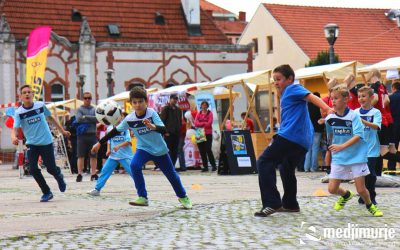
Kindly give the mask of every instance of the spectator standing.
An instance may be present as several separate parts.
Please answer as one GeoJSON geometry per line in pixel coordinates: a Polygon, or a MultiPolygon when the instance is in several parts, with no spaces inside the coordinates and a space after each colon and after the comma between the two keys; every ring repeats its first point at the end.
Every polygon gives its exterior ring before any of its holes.
{"type": "Polygon", "coordinates": [[[187,170],[186,167],[184,152],[184,148],[185,140],[187,129],[187,124],[185,120],[186,119],[182,117],[182,120],[180,134],[179,140],[178,151],[179,165],[180,165],[179,169],[177,169],[178,172],[182,172],[187,170]]]}
{"type": "Polygon", "coordinates": [[[74,123],[75,121],[76,123],[76,118],[75,116],[71,116],[69,120],[66,121],[65,125],[65,129],[70,132],[71,136],[69,138],[71,152],[68,154],[69,160],[71,167],[71,171],[73,174],[77,174],[78,173],[77,164],[77,142],[76,127],[74,123]]]}
{"type": "Polygon", "coordinates": [[[83,95],[83,99],[84,104],[80,107],[77,110],[76,118],[78,123],[77,132],[77,146],[78,168],[78,174],[76,179],[77,183],[82,181],[82,174],[84,163],[84,158],[89,154],[90,159],[91,173],[91,181],[99,179],[96,173],[97,161],[97,154],[91,152],[92,146],[97,143],[96,130],[96,126],[97,120],[95,116],[95,108],[91,104],[92,96],[90,92],[85,92],[83,95]]]}
{"type": "MultiPolygon", "coordinates": [[[[310,102],[308,104],[308,110],[313,128],[314,132],[312,145],[310,149],[308,151],[305,157],[304,171],[307,172],[316,172],[318,169],[318,156],[320,147],[321,137],[324,131],[324,125],[318,123],[318,120],[321,119],[321,113],[319,107],[310,102]]],[[[321,93],[317,92],[312,93],[316,96],[320,98],[320,94],[321,93]]]]}
{"type": "Polygon", "coordinates": [[[245,121],[246,125],[245,130],[249,130],[251,132],[249,133],[254,133],[254,124],[253,120],[249,117],[248,116],[245,120],[246,112],[242,112],[241,114],[241,118],[245,121]]]}
{"type": "Polygon", "coordinates": [[[173,165],[175,166],[177,159],[178,155],[178,151],[179,141],[182,123],[181,122],[182,117],[182,113],[181,109],[177,106],[178,102],[178,96],[175,94],[171,94],[169,101],[163,108],[161,111],[160,116],[161,119],[165,125],[166,129],[166,133],[164,135],[164,139],[166,143],[169,150],[169,154],[173,165]]]}
{"type": "Polygon", "coordinates": [[[194,123],[196,128],[204,128],[206,137],[206,141],[197,144],[199,149],[203,165],[202,172],[208,172],[208,162],[209,160],[212,167],[212,172],[217,170],[214,156],[212,152],[212,139],[213,141],[212,133],[213,113],[208,109],[210,104],[206,101],[201,101],[201,109],[196,116],[194,123]]]}
{"type": "MultiPolygon", "coordinates": [[[[393,119],[393,134],[395,146],[396,151],[397,150],[399,145],[400,137],[400,82],[397,81],[392,84],[392,95],[389,96],[390,102],[390,108],[393,119]]],[[[396,170],[396,162],[394,161],[388,161],[388,169],[396,170]]]]}

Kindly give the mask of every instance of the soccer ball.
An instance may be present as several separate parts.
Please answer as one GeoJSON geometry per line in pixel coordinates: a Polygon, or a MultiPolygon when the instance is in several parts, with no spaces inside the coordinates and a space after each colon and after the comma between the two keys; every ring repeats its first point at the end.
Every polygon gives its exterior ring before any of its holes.
{"type": "Polygon", "coordinates": [[[119,104],[112,100],[106,100],[97,105],[95,112],[96,117],[99,122],[105,125],[115,125],[121,117],[122,113],[121,106],[120,108],[119,104]]]}

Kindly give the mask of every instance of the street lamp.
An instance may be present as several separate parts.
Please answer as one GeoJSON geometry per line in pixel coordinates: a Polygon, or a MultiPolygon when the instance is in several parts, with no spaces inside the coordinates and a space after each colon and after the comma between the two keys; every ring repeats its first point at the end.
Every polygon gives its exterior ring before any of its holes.
{"type": "Polygon", "coordinates": [[[112,69],[107,69],[105,72],[107,76],[107,80],[108,92],[107,97],[109,97],[113,96],[113,90],[112,86],[113,80],[112,76],[114,72],[114,70],[112,69]]]}
{"type": "Polygon", "coordinates": [[[339,26],[336,24],[330,23],[325,26],[324,29],[325,36],[330,46],[329,53],[329,58],[330,64],[333,64],[334,62],[334,47],[333,47],[335,42],[338,37],[339,31],[339,26]]]}
{"type": "Polygon", "coordinates": [[[80,91],[80,96],[79,96],[82,101],[83,97],[83,87],[85,83],[85,81],[86,75],[81,73],[81,74],[78,75],[79,79],[80,91]]]}

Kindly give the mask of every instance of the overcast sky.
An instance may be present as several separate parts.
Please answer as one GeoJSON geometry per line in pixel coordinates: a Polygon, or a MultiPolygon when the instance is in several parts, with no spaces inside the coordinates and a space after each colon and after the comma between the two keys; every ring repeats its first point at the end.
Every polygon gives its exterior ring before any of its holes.
{"type": "Polygon", "coordinates": [[[224,8],[236,14],[240,11],[245,11],[247,14],[247,19],[249,22],[260,3],[267,3],[290,4],[302,5],[315,6],[348,7],[359,8],[379,8],[388,9],[393,8],[400,9],[400,0],[206,0],[224,8]]]}

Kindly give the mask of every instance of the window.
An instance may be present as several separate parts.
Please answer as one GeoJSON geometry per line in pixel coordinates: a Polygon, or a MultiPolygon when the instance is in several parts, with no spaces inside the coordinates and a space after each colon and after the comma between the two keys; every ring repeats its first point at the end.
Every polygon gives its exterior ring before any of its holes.
{"type": "Polygon", "coordinates": [[[116,24],[107,24],[107,26],[108,32],[110,36],[118,36],[116,37],[120,36],[119,26],[116,24]]]}
{"type": "Polygon", "coordinates": [[[64,99],[64,86],[62,84],[56,83],[51,86],[51,100],[52,102],[63,101],[64,99]]]}
{"type": "MultiPolygon", "coordinates": [[[[259,91],[256,96],[256,107],[255,107],[261,123],[261,126],[262,124],[264,131],[269,123],[269,104],[270,100],[269,99],[269,95],[268,91],[259,91]]],[[[256,123],[255,126],[255,130],[259,132],[260,129],[256,123]]],[[[272,100],[274,100],[274,93],[272,96],[272,100]]]]}
{"type": "Polygon", "coordinates": [[[257,54],[258,52],[258,39],[257,38],[253,38],[252,40],[254,45],[253,49],[253,53],[257,54]]]}
{"type": "Polygon", "coordinates": [[[267,36],[266,40],[267,44],[267,53],[273,53],[273,37],[271,36],[267,36]]]}

